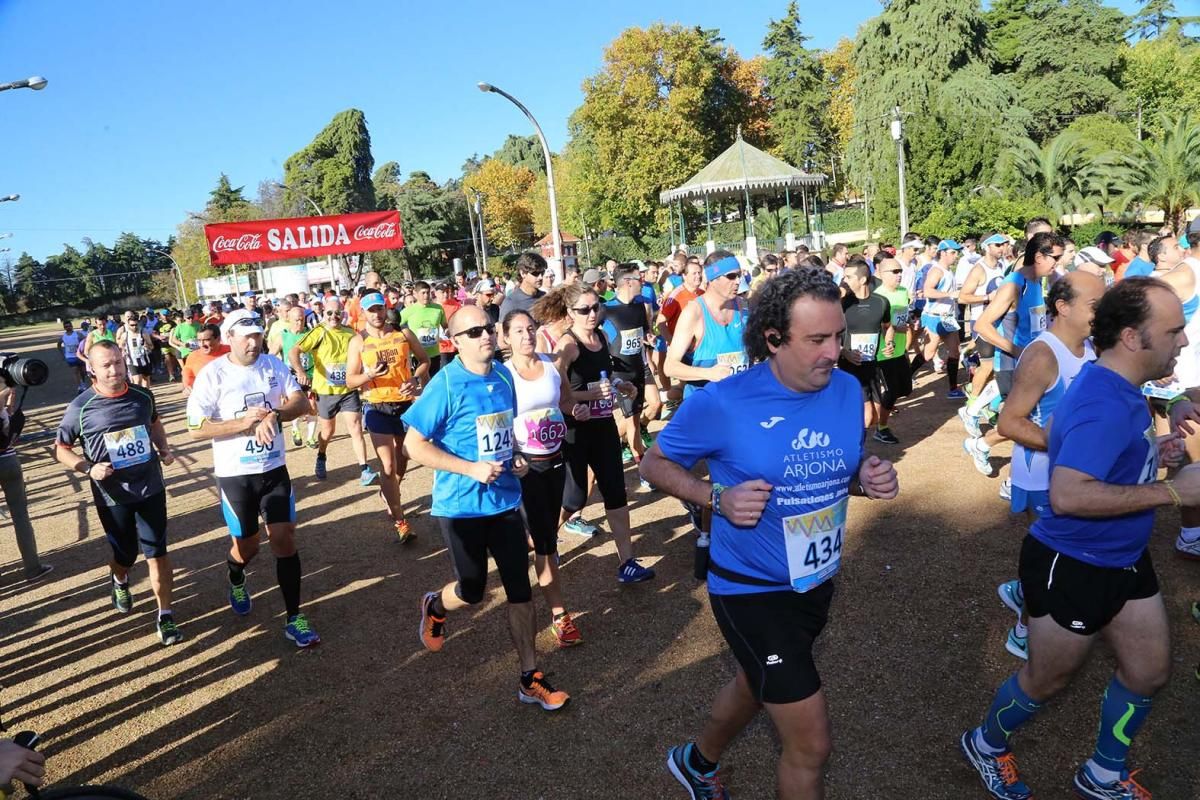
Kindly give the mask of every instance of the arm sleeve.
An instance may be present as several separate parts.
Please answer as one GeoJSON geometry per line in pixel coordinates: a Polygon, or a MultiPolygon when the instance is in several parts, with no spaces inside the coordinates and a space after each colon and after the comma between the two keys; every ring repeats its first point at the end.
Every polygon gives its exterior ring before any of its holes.
{"type": "Polygon", "coordinates": [[[713,383],[687,397],[687,401],[681,404],[668,423],[656,437],[656,442],[666,458],[689,470],[699,461],[719,453],[723,444],[715,434],[724,428],[713,424],[722,418],[717,394],[709,390],[713,383]],[[695,436],[696,431],[705,431],[705,436],[695,436]]]}
{"type": "Polygon", "coordinates": [[[425,438],[431,440],[443,431],[449,416],[449,394],[444,372],[439,371],[412,406],[402,416],[402,421],[407,425],[414,428],[425,438]]]}

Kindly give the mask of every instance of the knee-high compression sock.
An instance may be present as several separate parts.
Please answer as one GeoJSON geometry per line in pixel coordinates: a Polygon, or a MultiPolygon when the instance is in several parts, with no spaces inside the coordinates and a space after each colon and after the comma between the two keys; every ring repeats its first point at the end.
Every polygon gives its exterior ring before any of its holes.
{"type": "Polygon", "coordinates": [[[1121,684],[1115,675],[1106,690],[1102,703],[1100,727],[1092,762],[1103,769],[1118,773],[1125,769],[1125,761],[1131,742],[1151,710],[1152,698],[1136,694],[1121,684]]]}
{"type": "Polygon", "coordinates": [[[239,586],[245,584],[245,576],[244,571],[247,564],[239,563],[227,558],[227,564],[230,584],[234,586],[239,586]]]}
{"type": "Polygon", "coordinates": [[[276,562],[277,579],[285,604],[286,612],[289,617],[299,614],[300,602],[301,574],[301,565],[298,553],[284,557],[277,557],[276,562]]]}
{"type": "Polygon", "coordinates": [[[980,728],[981,738],[991,753],[1000,752],[1008,749],[1007,740],[1018,728],[1029,720],[1041,708],[1041,704],[1028,697],[1019,685],[1017,675],[1013,674],[998,690],[980,728]]]}
{"type": "Polygon", "coordinates": [[[922,352],[917,352],[910,364],[910,375],[915,375],[918,370],[927,362],[922,352]]]}
{"type": "Polygon", "coordinates": [[[950,389],[953,390],[958,388],[959,357],[946,359],[946,373],[950,389]]]}

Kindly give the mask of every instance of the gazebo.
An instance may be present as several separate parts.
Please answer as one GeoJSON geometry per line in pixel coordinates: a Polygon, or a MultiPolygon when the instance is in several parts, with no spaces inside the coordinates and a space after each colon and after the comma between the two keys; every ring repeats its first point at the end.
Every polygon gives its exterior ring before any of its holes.
{"type": "Polygon", "coordinates": [[[810,193],[814,201],[820,200],[820,188],[826,181],[826,175],[806,173],[745,142],[739,125],[734,143],[681,186],[660,192],[660,202],[668,207],[671,217],[672,251],[675,237],[674,219],[677,212],[679,223],[679,244],[686,244],[683,204],[703,199],[706,219],[708,253],[715,249],[712,233],[710,199],[721,201],[733,199],[742,204],[741,215],[746,226],[746,254],[753,257],[757,251],[757,242],[754,230],[754,211],[751,198],[755,196],[784,194],[787,211],[787,247],[793,248],[796,240],[792,225],[791,192],[799,189],[805,220],[805,234],[812,235],[808,212],[810,193]]]}

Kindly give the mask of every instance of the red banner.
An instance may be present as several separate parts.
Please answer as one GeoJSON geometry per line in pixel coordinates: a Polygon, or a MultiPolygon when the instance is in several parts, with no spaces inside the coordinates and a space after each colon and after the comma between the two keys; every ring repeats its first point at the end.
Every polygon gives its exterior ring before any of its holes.
{"type": "Polygon", "coordinates": [[[206,224],[205,229],[211,264],[217,266],[403,248],[404,242],[398,210],[328,216],[206,224]]]}

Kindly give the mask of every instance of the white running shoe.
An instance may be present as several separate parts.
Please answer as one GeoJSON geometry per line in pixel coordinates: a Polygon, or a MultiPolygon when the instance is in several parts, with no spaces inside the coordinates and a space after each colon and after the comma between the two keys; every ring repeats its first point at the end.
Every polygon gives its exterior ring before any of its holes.
{"type": "Polygon", "coordinates": [[[1178,555],[1183,558],[1194,560],[1200,560],[1200,538],[1194,541],[1190,541],[1185,540],[1181,532],[1176,541],[1175,546],[1178,555]]]}
{"type": "Polygon", "coordinates": [[[1011,479],[1005,479],[1002,483],[999,490],[999,497],[1006,502],[1010,502],[1012,498],[1011,496],[1012,488],[1011,479]]]}
{"type": "Polygon", "coordinates": [[[970,455],[978,472],[987,477],[991,477],[993,473],[992,467],[990,463],[990,449],[983,446],[982,439],[977,439],[969,437],[963,441],[963,448],[966,453],[970,455]]]}
{"type": "Polygon", "coordinates": [[[982,433],[978,417],[970,414],[966,405],[960,407],[957,413],[960,420],[969,436],[976,439],[982,437],[982,433]]]}

